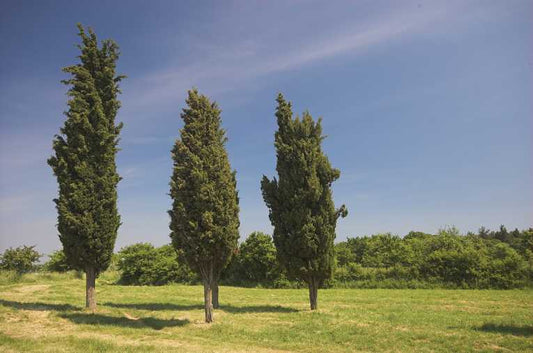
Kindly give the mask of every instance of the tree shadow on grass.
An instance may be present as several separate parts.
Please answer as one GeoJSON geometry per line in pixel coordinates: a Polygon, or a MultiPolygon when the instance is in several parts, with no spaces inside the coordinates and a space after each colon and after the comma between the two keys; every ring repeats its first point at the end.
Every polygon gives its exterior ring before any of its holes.
{"type": "Polygon", "coordinates": [[[0,305],[17,309],[27,310],[42,311],[70,311],[81,310],[82,308],[69,304],[60,304],[37,302],[21,302],[11,301],[0,299],[0,305]]]}
{"type": "MultiPolygon", "coordinates": [[[[141,310],[149,310],[154,311],[158,310],[181,311],[203,309],[205,305],[197,304],[186,305],[169,303],[114,303],[108,302],[103,304],[104,306],[141,310]]],[[[239,306],[227,305],[221,305],[220,309],[227,312],[234,313],[265,313],[269,312],[276,313],[282,313],[297,312],[298,310],[292,308],[284,307],[278,305],[274,306],[268,305],[239,306]]]]}
{"type": "MultiPolygon", "coordinates": [[[[107,325],[124,327],[141,328],[149,327],[156,330],[162,329],[166,327],[183,326],[190,322],[186,319],[160,319],[152,317],[147,317],[136,319],[132,319],[125,317],[117,317],[94,313],[86,313],[82,312],[82,308],[69,304],[60,304],[37,302],[23,302],[11,301],[0,299],[0,305],[20,310],[51,311],[65,312],[58,315],[59,317],[67,319],[77,324],[102,325],[107,325]]],[[[123,306],[115,305],[118,307],[128,307],[135,308],[133,304],[124,304],[123,306]]],[[[198,305],[194,307],[204,308],[198,305]]]]}
{"type": "Polygon", "coordinates": [[[281,305],[261,305],[243,306],[221,305],[219,309],[232,313],[237,313],[235,314],[242,313],[287,313],[298,312],[298,310],[293,308],[280,306],[281,305]]]}
{"type": "Polygon", "coordinates": [[[173,311],[183,311],[199,309],[203,309],[204,307],[203,305],[197,304],[186,305],[169,303],[117,303],[108,302],[101,304],[109,307],[120,308],[132,309],[139,310],[162,311],[166,310],[173,311]]]}
{"type": "MultiPolygon", "coordinates": [[[[163,303],[118,303],[106,302],[101,305],[116,308],[156,311],[176,311],[199,310],[205,307],[201,304],[185,304],[163,303]]],[[[16,309],[46,311],[81,311],[83,308],[69,304],[60,304],[37,302],[19,302],[0,299],[0,305],[11,307],[16,309]]],[[[276,305],[255,305],[245,306],[221,305],[220,309],[227,312],[236,314],[243,313],[287,313],[298,312],[298,310],[293,308],[276,305]]]]}
{"type": "Polygon", "coordinates": [[[132,319],[125,317],[117,317],[94,313],[65,313],[58,316],[77,324],[96,325],[104,325],[134,328],[151,328],[155,330],[160,330],[167,327],[183,326],[191,322],[187,319],[162,319],[151,317],[145,317],[137,319],[132,319]]]}
{"type": "Polygon", "coordinates": [[[526,326],[508,325],[502,324],[486,323],[480,327],[476,327],[475,330],[479,331],[495,333],[506,334],[510,335],[528,337],[533,336],[533,326],[526,326]]]}

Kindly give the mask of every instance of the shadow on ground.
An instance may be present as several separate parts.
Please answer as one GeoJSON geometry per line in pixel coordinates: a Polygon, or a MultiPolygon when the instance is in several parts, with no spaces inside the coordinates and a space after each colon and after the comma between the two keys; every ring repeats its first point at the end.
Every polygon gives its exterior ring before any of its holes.
{"type": "Polygon", "coordinates": [[[293,308],[285,307],[278,305],[263,305],[243,306],[221,305],[220,308],[222,310],[233,313],[287,313],[298,312],[298,310],[293,308]]]}
{"type": "MultiPolygon", "coordinates": [[[[60,304],[37,302],[19,302],[0,299],[0,305],[20,310],[49,311],[55,311],[62,312],[57,316],[71,321],[77,324],[100,325],[107,325],[124,327],[141,328],[149,327],[153,329],[158,330],[168,327],[183,326],[190,322],[186,319],[162,319],[151,317],[133,318],[110,316],[97,313],[88,313],[82,312],[83,308],[68,304],[60,304]]],[[[130,307],[129,303],[122,306],[117,304],[116,307],[130,307]]],[[[194,308],[203,308],[203,306],[195,305],[194,308]]],[[[131,307],[135,308],[133,304],[131,307]]]]}
{"type": "Polygon", "coordinates": [[[502,324],[486,323],[480,327],[476,327],[475,330],[479,331],[495,333],[506,334],[510,335],[528,337],[533,336],[533,326],[526,326],[508,325],[502,324]]]}
{"type": "Polygon", "coordinates": [[[21,302],[11,301],[0,299],[0,305],[17,309],[27,310],[42,311],[69,311],[80,310],[83,308],[68,304],[60,304],[37,302],[21,302]]]}
{"type": "Polygon", "coordinates": [[[132,319],[125,317],[117,317],[94,313],[65,313],[58,316],[77,324],[98,325],[104,325],[135,328],[147,328],[147,327],[158,330],[169,327],[183,326],[191,322],[187,319],[162,319],[151,317],[144,317],[137,319],[132,319]]]}
{"type": "Polygon", "coordinates": [[[203,309],[205,306],[198,304],[193,304],[187,305],[168,303],[117,303],[108,302],[101,304],[109,307],[130,309],[142,310],[157,311],[161,310],[162,311],[166,310],[173,311],[183,311],[199,309],[203,309]]]}
{"type": "MultiPolygon", "coordinates": [[[[160,310],[179,311],[188,310],[203,309],[204,305],[197,304],[185,305],[169,303],[115,303],[107,302],[102,305],[117,308],[123,308],[141,310],[148,310],[155,311],[160,310]]],[[[266,313],[270,312],[275,313],[284,313],[297,312],[298,310],[277,305],[276,306],[268,305],[239,306],[227,305],[221,305],[220,310],[232,313],[266,313]]]]}

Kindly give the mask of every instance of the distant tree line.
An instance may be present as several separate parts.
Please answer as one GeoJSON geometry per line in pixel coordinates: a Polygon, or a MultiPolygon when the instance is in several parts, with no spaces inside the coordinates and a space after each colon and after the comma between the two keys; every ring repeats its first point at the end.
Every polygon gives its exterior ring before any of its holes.
{"type": "MultiPolygon", "coordinates": [[[[440,230],[436,235],[413,231],[402,237],[390,233],[350,238],[335,245],[335,261],[334,276],[321,286],[326,287],[375,288],[424,288],[435,287],[484,289],[488,288],[507,289],[533,285],[533,228],[509,231],[502,225],[498,231],[490,231],[483,227],[476,233],[470,232],[462,236],[455,227],[440,230]]],[[[171,283],[200,284],[202,279],[190,268],[180,252],[170,245],[156,247],[148,243],[137,243],[123,248],[113,256],[112,268],[120,273],[117,284],[128,285],[163,285],[171,283]]],[[[270,235],[254,231],[239,245],[226,269],[221,275],[221,282],[226,285],[275,288],[299,288],[305,286],[304,282],[289,279],[278,259],[277,250],[270,235]]],[[[41,256],[32,245],[6,249],[0,257],[0,269],[16,272],[20,274],[37,271],[64,272],[75,270],[68,262],[63,250],[54,251],[43,265],[37,264],[41,256]]]]}
{"type": "MultiPolygon", "coordinates": [[[[323,283],[321,287],[386,288],[424,288],[435,287],[458,288],[489,288],[506,289],[527,286],[533,282],[533,229],[507,231],[503,225],[498,231],[491,231],[481,228],[479,232],[461,235],[455,227],[444,229],[435,234],[412,232],[402,237],[388,233],[369,236],[349,238],[335,245],[335,264],[333,277],[323,283]]],[[[256,286],[276,288],[303,287],[304,281],[289,280],[286,272],[278,259],[276,248],[270,236],[259,232],[254,232],[245,239],[234,254],[230,263],[221,276],[221,282],[228,285],[252,287],[256,286]]],[[[193,283],[198,281],[184,262],[166,246],[155,248],[147,244],[137,244],[122,249],[118,254],[118,267],[121,272],[121,282],[127,284],[155,285],[170,283],[193,283]],[[172,263],[175,258],[178,264],[170,271],[162,270],[172,263]],[[143,255],[152,261],[142,262],[143,255]],[[144,253],[150,247],[150,254],[144,253]]]]}
{"type": "MultiPolygon", "coordinates": [[[[323,283],[322,287],[379,288],[431,288],[435,287],[483,289],[487,288],[506,289],[533,285],[533,228],[509,231],[502,225],[498,231],[490,231],[483,227],[476,233],[470,232],[462,236],[455,227],[440,230],[436,235],[413,231],[402,237],[390,233],[350,238],[335,245],[335,258],[334,277],[323,283]]],[[[123,248],[113,256],[112,267],[120,273],[117,284],[130,285],[163,285],[171,283],[198,284],[203,281],[187,264],[181,252],[177,251],[170,245],[156,247],[147,243],[138,243],[123,248]]],[[[280,288],[298,288],[306,286],[306,282],[289,279],[278,259],[277,250],[270,235],[254,231],[239,245],[226,269],[221,275],[221,283],[234,286],[280,288]]],[[[37,265],[40,255],[33,247],[23,246],[15,249],[7,249],[1,257],[0,268],[21,273],[36,271],[66,272],[74,269],[68,263],[62,249],[52,253],[45,265],[37,265]]]]}
{"type": "Polygon", "coordinates": [[[463,236],[454,228],[443,229],[436,235],[417,232],[411,232],[403,237],[386,234],[381,234],[368,237],[350,238],[343,242],[336,244],[337,266],[334,284],[354,287],[430,287],[434,286],[458,288],[515,288],[525,286],[533,280],[533,229],[508,231],[503,225],[498,231],[489,231],[482,227],[478,233],[469,233],[463,236]]]}
{"type": "MultiPolygon", "coordinates": [[[[335,245],[336,264],[333,277],[323,283],[321,287],[388,288],[424,288],[435,287],[458,288],[494,288],[503,289],[523,287],[533,282],[533,229],[508,231],[503,226],[497,231],[488,232],[483,227],[479,233],[469,233],[462,235],[454,228],[443,229],[436,234],[412,232],[403,237],[387,234],[350,238],[335,245]]],[[[285,288],[290,287],[302,287],[304,283],[288,279],[282,265],[278,262],[276,249],[269,235],[253,232],[239,247],[228,267],[222,275],[222,283],[230,285],[285,288]]]]}

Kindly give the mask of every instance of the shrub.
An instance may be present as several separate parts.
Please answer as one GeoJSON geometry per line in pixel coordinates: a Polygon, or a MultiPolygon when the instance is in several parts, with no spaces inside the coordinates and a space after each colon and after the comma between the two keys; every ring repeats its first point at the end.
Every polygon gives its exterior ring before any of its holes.
{"type": "Polygon", "coordinates": [[[490,249],[491,262],[489,262],[488,271],[487,270],[489,287],[506,289],[522,286],[527,273],[527,263],[515,250],[505,243],[498,243],[490,249]]]}
{"type": "Polygon", "coordinates": [[[272,286],[274,282],[281,279],[281,270],[276,257],[276,249],[270,235],[259,232],[252,232],[244,242],[240,244],[238,251],[234,255],[234,257],[224,277],[227,283],[246,285],[253,285],[272,286]]]}
{"type": "Polygon", "coordinates": [[[504,227],[500,227],[500,232],[490,232],[482,228],[478,234],[470,233],[463,237],[455,227],[449,227],[434,235],[417,232],[411,232],[403,238],[386,234],[380,234],[369,237],[352,238],[336,245],[338,257],[334,285],[348,287],[382,287],[386,288],[401,287],[489,288],[513,288],[525,286],[533,280],[533,253],[529,248],[532,243],[531,236],[531,229],[521,232],[517,230],[507,233],[504,227]]]}
{"type": "Polygon", "coordinates": [[[36,264],[39,260],[41,256],[34,248],[36,246],[27,246],[23,245],[14,249],[10,248],[6,250],[1,257],[0,264],[0,268],[4,270],[13,271],[17,272],[19,274],[30,272],[36,270],[37,267],[36,264]]]}
{"type": "Polygon", "coordinates": [[[119,283],[130,285],[162,285],[173,282],[189,283],[197,281],[197,277],[185,263],[171,246],[167,245],[157,248],[150,244],[146,243],[139,243],[122,248],[118,254],[118,262],[117,266],[120,273],[119,283]]]}
{"type": "Polygon", "coordinates": [[[49,259],[43,266],[44,271],[56,272],[66,272],[74,269],[67,263],[67,260],[63,250],[58,250],[49,255],[49,259]]]}

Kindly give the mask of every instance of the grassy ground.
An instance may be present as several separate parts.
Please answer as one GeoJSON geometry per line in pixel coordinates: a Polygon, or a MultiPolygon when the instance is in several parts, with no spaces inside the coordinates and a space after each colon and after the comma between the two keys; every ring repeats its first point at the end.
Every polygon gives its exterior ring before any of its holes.
{"type": "Polygon", "coordinates": [[[71,275],[34,275],[25,276],[20,283],[0,283],[0,351],[5,352],[293,352],[456,352],[533,351],[533,290],[431,290],[331,289],[319,291],[319,311],[309,311],[306,290],[255,289],[220,287],[221,309],[215,311],[215,324],[203,324],[202,288],[198,286],[173,285],[158,287],[132,287],[113,285],[112,279],[104,277],[97,282],[98,311],[93,313],[84,310],[84,281],[71,275]]]}

